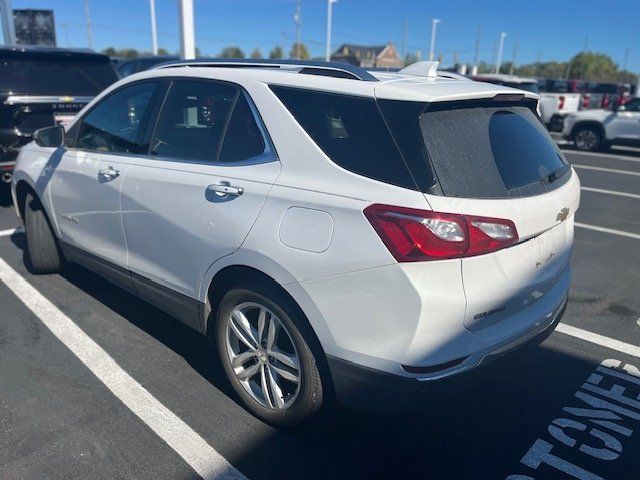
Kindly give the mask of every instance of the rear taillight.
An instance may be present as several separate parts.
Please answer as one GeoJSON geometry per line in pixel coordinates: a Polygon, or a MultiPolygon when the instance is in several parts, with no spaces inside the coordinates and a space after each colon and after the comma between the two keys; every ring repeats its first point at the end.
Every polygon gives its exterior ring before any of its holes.
{"type": "Polygon", "coordinates": [[[364,214],[389,250],[398,262],[410,262],[467,257],[492,252],[515,244],[518,240],[516,228],[512,221],[504,219],[445,213],[378,204],[374,204],[364,209],[364,214]]]}
{"type": "Polygon", "coordinates": [[[565,96],[560,95],[558,99],[558,110],[563,110],[565,105],[565,96]]]}

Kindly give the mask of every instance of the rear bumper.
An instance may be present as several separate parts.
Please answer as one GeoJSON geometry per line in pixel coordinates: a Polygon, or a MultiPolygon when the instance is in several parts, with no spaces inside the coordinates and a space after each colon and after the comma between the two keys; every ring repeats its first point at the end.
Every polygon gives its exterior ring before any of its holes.
{"type": "Polygon", "coordinates": [[[337,401],[341,404],[353,408],[381,414],[400,414],[422,409],[432,404],[461,394],[474,386],[482,383],[491,373],[491,366],[487,367],[492,361],[527,345],[537,345],[546,339],[554,330],[565,312],[568,298],[566,292],[557,307],[537,323],[535,327],[515,338],[510,339],[486,351],[475,354],[472,362],[465,362],[465,369],[459,369],[447,376],[410,378],[391,374],[359,365],[331,356],[327,357],[328,364],[337,401]]]}

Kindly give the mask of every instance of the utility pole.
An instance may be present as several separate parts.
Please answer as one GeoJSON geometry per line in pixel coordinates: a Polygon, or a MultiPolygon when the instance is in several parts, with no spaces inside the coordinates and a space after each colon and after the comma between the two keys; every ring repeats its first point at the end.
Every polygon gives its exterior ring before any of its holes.
{"type": "Polygon", "coordinates": [[[626,71],[627,69],[628,60],[629,52],[629,47],[627,47],[625,51],[623,66],[623,71],[626,71]]]}
{"type": "Polygon", "coordinates": [[[150,17],[151,23],[152,45],[152,49],[153,55],[157,56],[158,54],[157,30],[156,23],[155,0],[150,0],[150,17]]]}
{"type": "Polygon", "coordinates": [[[294,16],[294,20],[296,25],[296,39],[295,58],[300,60],[301,54],[301,25],[302,21],[301,14],[301,8],[302,0],[296,0],[296,12],[294,16]]]}
{"type": "Polygon", "coordinates": [[[180,37],[181,43],[181,59],[195,59],[195,36],[194,25],[193,4],[193,0],[178,0],[179,4],[180,37]]]}
{"type": "Polygon", "coordinates": [[[512,58],[510,69],[510,75],[513,75],[515,70],[517,54],[519,45],[519,39],[516,39],[516,40],[513,47],[512,58]]]}
{"type": "Polygon", "coordinates": [[[408,29],[408,23],[406,19],[404,20],[403,29],[403,33],[402,54],[402,58],[403,64],[406,60],[407,37],[408,29]]]}
{"type": "Polygon", "coordinates": [[[474,67],[478,68],[477,67],[479,62],[479,55],[481,39],[482,27],[481,23],[478,28],[476,39],[475,48],[474,63],[474,67]]]}
{"type": "Polygon", "coordinates": [[[433,61],[435,56],[435,45],[436,33],[437,25],[442,21],[439,19],[435,19],[435,18],[431,20],[431,35],[429,59],[431,61],[433,61]]]}
{"type": "Polygon", "coordinates": [[[89,5],[89,0],[84,0],[84,11],[86,23],[87,34],[88,48],[93,49],[93,40],[92,25],[90,12],[89,5]]]}
{"type": "Polygon", "coordinates": [[[332,19],[332,5],[339,0],[327,0],[327,21],[326,44],[325,60],[330,62],[331,50],[331,41],[332,19]]]}
{"type": "Polygon", "coordinates": [[[502,60],[502,56],[504,44],[504,40],[507,35],[505,32],[501,32],[500,37],[498,51],[497,55],[495,73],[498,74],[500,73],[500,68],[502,60]]]}
{"type": "Polygon", "coordinates": [[[15,34],[15,29],[13,17],[13,11],[11,3],[11,0],[0,0],[0,16],[2,27],[4,39],[4,43],[8,45],[12,45],[16,43],[15,34]]]}
{"type": "Polygon", "coordinates": [[[584,40],[583,51],[583,52],[587,52],[588,48],[589,38],[589,36],[585,36],[584,40]]]}

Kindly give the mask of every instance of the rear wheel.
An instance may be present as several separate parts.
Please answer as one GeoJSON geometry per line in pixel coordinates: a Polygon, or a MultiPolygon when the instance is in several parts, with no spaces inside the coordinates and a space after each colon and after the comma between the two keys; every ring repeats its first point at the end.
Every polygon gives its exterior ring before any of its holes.
{"type": "Polygon", "coordinates": [[[323,402],[324,392],[316,358],[306,338],[307,328],[299,314],[284,295],[274,290],[258,286],[244,286],[232,289],[221,299],[216,326],[216,341],[222,365],[231,384],[247,409],[264,421],[278,427],[289,427],[309,419],[318,412],[323,402]]]}
{"type": "Polygon", "coordinates": [[[26,240],[26,258],[29,264],[30,269],[35,273],[54,273],[60,271],[63,265],[63,258],[57,244],[55,236],[43,207],[38,198],[33,193],[27,193],[25,198],[24,215],[24,220],[26,240]]]}
{"type": "Polygon", "coordinates": [[[600,150],[603,146],[603,140],[601,132],[596,127],[590,126],[583,126],[576,129],[573,135],[573,140],[577,149],[584,151],[595,151],[600,150]]]}

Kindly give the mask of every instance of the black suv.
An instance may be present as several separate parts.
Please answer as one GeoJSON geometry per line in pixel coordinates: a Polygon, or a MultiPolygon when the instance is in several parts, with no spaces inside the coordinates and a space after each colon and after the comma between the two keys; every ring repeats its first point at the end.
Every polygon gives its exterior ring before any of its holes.
{"type": "Polygon", "coordinates": [[[0,47],[0,174],[4,182],[10,182],[15,159],[20,147],[29,142],[35,130],[56,124],[65,124],[96,95],[118,79],[108,57],[89,50],[76,50],[34,47],[0,47]]]}

